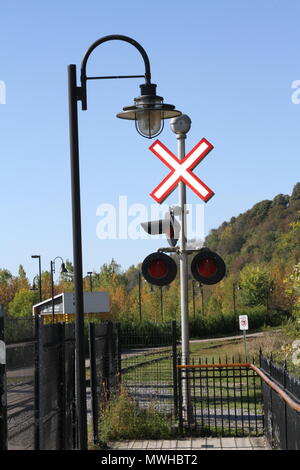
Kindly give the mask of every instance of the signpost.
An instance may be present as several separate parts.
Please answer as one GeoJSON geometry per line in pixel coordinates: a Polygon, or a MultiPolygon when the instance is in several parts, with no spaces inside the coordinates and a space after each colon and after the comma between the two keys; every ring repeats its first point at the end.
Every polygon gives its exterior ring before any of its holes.
{"type": "Polygon", "coordinates": [[[246,362],[248,362],[247,353],[246,333],[246,332],[249,328],[248,317],[247,315],[239,315],[239,327],[242,332],[243,330],[244,342],[245,358],[246,362]]]}
{"type": "MultiPolygon", "coordinates": [[[[166,199],[177,186],[179,190],[179,201],[178,206],[169,209],[168,217],[164,219],[142,223],[141,225],[148,234],[166,234],[170,247],[158,249],[158,253],[153,253],[146,258],[142,265],[142,271],[145,278],[149,283],[161,286],[169,284],[176,276],[176,264],[172,258],[163,253],[175,253],[179,256],[180,276],[181,331],[181,366],[189,365],[189,335],[188,312],[188,255],[197,252],[191,264],[191,271],[194,278],[201,284],[215,284],[224,278],[226,270],[225,264],[222,258],[208,248],[187,249],[187,236],[186,229],[187,225],[186,194],[186,186],[190,187],[204,202],[208,201],[214,194],[192,171],[214,147],[207,139],[202,138],[189,153],[185,155],[185,140],[191,125],[191,119],[186,115],[181,115],[171,119],[171,129],[176,135],[178,151],[176,156],[163,144],[157,139],[149,148],[171,171],[153,191],[150,195],[160,204],[166,199]],[[175,216],[180,216],[180,224],[176,221],[175,216]],[[179,238],[179,248],[175,247],[179,238]]],[[[192,419],[189,378],[187,369],[183,368],[182,375],[182,389],[183,413],[186,420],[190,423],[192,419]]]]}
{"type": "MultiPolygon", "coordinates": [[[[179,249],[175,249],[179,256],[180,274],[180,292],[181,314],[181,347],[182,351],[181,360],[182,365],[189,365],[189,335],[188,312],[188,255],[189,251],[186,246],[187,242],[186,225],[187,227],[186,214],[186,186],[189,186],[205,203],[214,195],[213,191],[191,172],[214,147],[203,137],[192,150],[186,156],[185,149],[185,142],[186,136],[191,126],[191,119],[186,115],[182,115],[171,119],[171,129],[176,135],[178,146],[177,157],[163,144],[157,139],[149,148],[171,171],[158,186],[154,189],[150,195],[160,204],[167,198],[178,185],[179,191],[179,209],[178,214],[180,217],[181,227],[179,239],[179,249]]],[[[192,420],[189,379],[187,371],[183,370],[183,387],[182,391],[184,415],[188,422],[192,420]]]]}

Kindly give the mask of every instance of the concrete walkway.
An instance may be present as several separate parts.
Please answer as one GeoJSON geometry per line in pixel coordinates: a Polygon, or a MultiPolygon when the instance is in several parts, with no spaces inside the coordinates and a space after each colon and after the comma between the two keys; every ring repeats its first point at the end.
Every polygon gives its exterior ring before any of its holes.
{"type": "Polygon", "coordinates": [[[111,442],[109,444],[109,449],[120,450],[189,450],[271,450],[264,437],[247,437],[219,438],[205,437],[203,438],[190,438],[170,440],[139,440],[111,442]]]}

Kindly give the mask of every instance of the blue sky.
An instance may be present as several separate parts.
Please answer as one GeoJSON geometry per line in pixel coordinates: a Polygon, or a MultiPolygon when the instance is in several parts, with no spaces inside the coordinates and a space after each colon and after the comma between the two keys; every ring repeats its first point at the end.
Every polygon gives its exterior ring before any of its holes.
{"type": "MultiPolygon", "coordinates": [[[[62,1],[12,0],[1,2],[0,55],[0,80],[6,84],[6,104],[0,104],[1,212],[1,267],[6,267],[16,274],[19,264],[23,264],[29,277],[35,276],[37,265],[30,257],[34,253],[42,255],[43,270],[49,269],[50,260],[57,256],[72,259],[72,246],[67,83],[67,65],[73,63],[79,68],[82,57],[89,45],[106,34],[124,34],[132,37],[142,44],[150,58],[153,82],[158,84],[158,93],[192,119],[192,127],[185,142],[188,151],[205,136],[215,148],[194,171],[216,194],[205,206],[205,233],[251,207],[260,200],[273,198],[278,193],[290,194],[299,178],[300,106],[292,103],[292,82],[300,78],[298,49],[300,42],[299,18],[300,4],[296,1],[187,0],[183,3],[177,0],[170,0],[146,2],[113,0],[109,2],[66,0],[62,1]]],[[[118,205],[119,196],[127,195],[129,204],[139,203],[150,207],[154,202],[149,194],[167,174],[167,169],[148,149],[152,142],[142,138],[136,133],[133,123],[117,119],[115,115],[138,95],[141,79],[89,82],[88,87],[88,111],[79,112],[83,246],[84,272],[96,269],[113,257],[125,268],[138,263],[163,243],[159,240],[99,240],[95,232],[100,218],[95,213],[102,203],[118,205]]],[[[88,65],[88,71],[98,75],[143,74],[143,62],[138,52],[130,45],[115,41],[103,45],[94,53],[88,65]]],[[[159,139],[175,153],[176,140],[167,122],[159,139]]],[[[187,194],[188,203],[199,204],[198,199],[189,188],[187,194]]],[[[166,200],[166,204],[177,204],[176,191],[166,200]]]]}

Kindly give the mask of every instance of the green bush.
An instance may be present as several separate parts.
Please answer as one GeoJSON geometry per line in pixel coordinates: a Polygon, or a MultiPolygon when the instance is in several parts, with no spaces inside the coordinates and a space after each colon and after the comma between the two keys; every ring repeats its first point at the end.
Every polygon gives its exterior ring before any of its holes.
{"type": "Polygon", "coordinates": [[[102,409],[101,416],[101,422],[99,426],[100,430],[100,444],[102,445],[114,440],[137,439],[165,439],[172,436],[172,432],[169,420],[166,416],[156,410],[154,403],[148,409],[141,409],[125,389],[122,389],[119,395],[102,409]]]}

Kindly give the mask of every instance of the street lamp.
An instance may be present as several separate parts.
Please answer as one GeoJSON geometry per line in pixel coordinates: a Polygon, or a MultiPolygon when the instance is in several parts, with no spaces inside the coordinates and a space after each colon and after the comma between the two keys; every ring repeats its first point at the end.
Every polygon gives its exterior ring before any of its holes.
{"type": "Polygon", "coordinates": [[[66,273],[68,272],[65,266],[65,264],[63,260],[60,256],[57,256],[57,257],[50,261],[51,281],[51,286],[52,306],[52,322],[54,323],[55,314],[54,301],[54,276],[53,276],[55,272],[55,263],[56,259],[60,259],[62,263],[61,266],[61,273],[66,273]]]}
{"type": "Polygon", "coordinates": [[[32,255],[31,258],[40,260],[39,261],[39,300],[41,303],[42,299],[42,287],[41,270],[41,256],[39,255],[32,255]]]}
{"type": "Polygon", "coordinates": [[[146,83],[140,86],[142,94],[134,100],[134,105],[125,107],[117,116],[122,119],[134,120],[138,131],[143,137],[150,138],[156,136],[162,131],[164,119],[175,117],[182,114],[172,105],[163,104],[163,98],[156,95],[156,85],[151,83],[150,63],[147,54],[141,45],[130,37],[119,35],[109,35],[99,39],[90,46],[83,58],[81,66],[81,86],[77,86],[76,65],[68,65],[69,112],[70,146],[71,168],[72,220],[73,236],[74,285],[75,301],[75,331],[76,353],[76,373],[77,395],[76,406],[78,421],[78,428],[79,434],[78,439],[79,449],[83,450],[87,448],[87,421],[86,398],[84,343],[83,300],[82,251],[81,220],[80,189],[78,119],[77,101],[81,101],[82,110],[87,110],[87,81],[103,79],[138,78],[144,77],[146,83]],[[134,46],[142,56],[145,67],[145,75],[112,76],[87,76],[86,71],[87,62],[92,52],[103,43],[113,40],[124,41],[134,46]]]}
{"type": "Polygon", "coordinates": [[[88,277],[89,276],[90,287],[90,291],[91,293],[93,289],[92,280],[92,275],[93,273],[91,272],[87,272],[88,277]]]}

